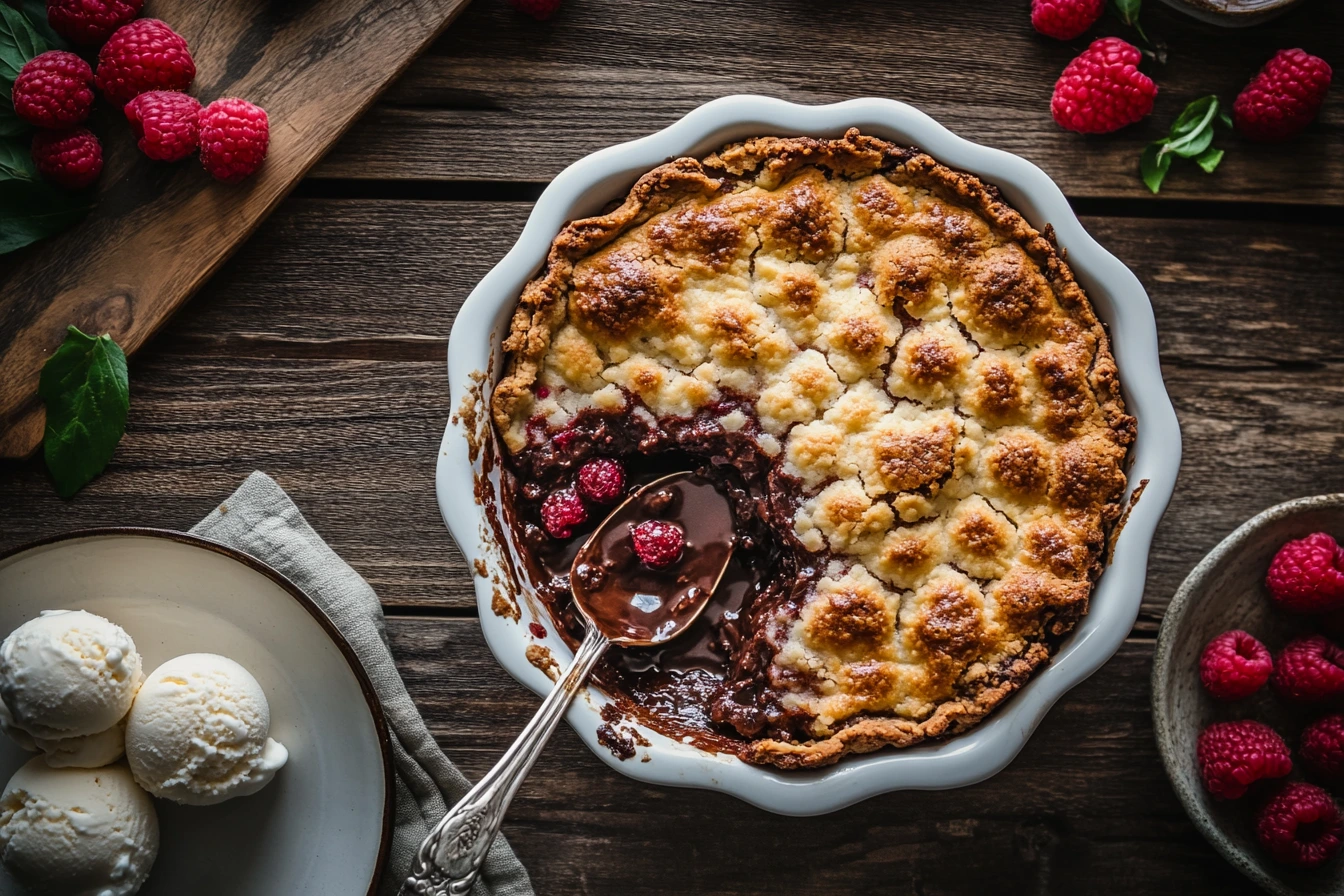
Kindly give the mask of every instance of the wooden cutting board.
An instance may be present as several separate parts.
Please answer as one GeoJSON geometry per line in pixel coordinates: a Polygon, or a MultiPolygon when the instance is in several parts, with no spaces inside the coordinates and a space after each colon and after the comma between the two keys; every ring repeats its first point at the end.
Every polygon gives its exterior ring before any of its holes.
{"type": "Polygon", "coordinates": [[[25,457],[40,445],[45,414],[36,393],[41,367],[72,324],[89,333],[110,333],[129,355],[141,346],[256,227],[346,129],[465,6],[468,0],[147,0],[142,15],[163,19],[186,38],[198,69],[191,93],[204,103],[223,96],[241,96],[267,109],[271,132],[269,155],[259,172],[240,185],[215,183],[193,158],[170,166],[141,156],[121,113],[100,100],[90,125],[104,144],[105,166],[92,213],[72,230],[0,259],[0,457],[25,457]]]}

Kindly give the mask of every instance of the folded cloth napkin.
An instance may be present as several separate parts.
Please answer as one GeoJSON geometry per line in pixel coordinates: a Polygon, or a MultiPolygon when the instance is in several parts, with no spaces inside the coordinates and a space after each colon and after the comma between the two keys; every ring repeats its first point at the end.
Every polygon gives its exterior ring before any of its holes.
{"type": "MultiPolygon", "coordinates": [[[[345,562],[312,529],[283,489],[264,473],[254,472],[241,487],[192,529],[191,533],[250,554],[282,573],[321,607],[357,653],[383,706],[391,740],[396,784],[394,832],[389,859],[379,890],[380,896],[394,896],[408,875],[413,858],[430,829],[469,788],[469,781],[446,757],[432,737],[397,672],[386,638],[384,619],[379,600],[369,584],[345,562]]],[[[528,874],[502,836],[495,840],[471,896],[534,896],[528,874]]]]}

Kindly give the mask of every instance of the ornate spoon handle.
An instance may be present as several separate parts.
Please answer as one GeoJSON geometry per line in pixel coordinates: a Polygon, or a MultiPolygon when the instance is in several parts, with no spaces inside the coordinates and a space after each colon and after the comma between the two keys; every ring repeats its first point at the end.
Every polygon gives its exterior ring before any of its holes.
{"type": "Polygon", "coordinates": [[[562,718],[571,701],[609,645],[609,640],[590,625],[572,662],[525,728],[499,761],[448,813],[423,842],[413,863],[411,875],[403,885],[402,896],[465,896],[471,889],[512,799],[562,718]]]}

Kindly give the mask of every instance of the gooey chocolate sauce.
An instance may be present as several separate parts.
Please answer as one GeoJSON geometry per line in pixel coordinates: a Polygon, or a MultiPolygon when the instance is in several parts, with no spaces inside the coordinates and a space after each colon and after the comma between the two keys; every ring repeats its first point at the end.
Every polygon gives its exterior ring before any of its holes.
{"type": "MultiPolygon", "coordinates": [[[[651,427],[643,415],[584,410],[570,423],[566,444],[544,439],[505,461],[503,506],[524,566],[526,580],[549,609],[563,638],[574,647],[582,639],[584,624],[574,602],[570,572],[575,557],[603,516],[597,512],[568,539],[551,539],[540,526],[539,506],[549,492],[569,486],[578,467],[590,457],[614,457],[624,464],[629,484],[638,487],[675,472],[691,469],[716,484],[732,505],[737,545],[707,606],[682,635],[654,646],[610,649],[594,670],[594,679],[627,711],[653,730],[712,751],[734,753],[751,738],[806,736],[807,715],[780,705],[771,680],[777,620],[796,614],[797,598],[805,594],[825,563],[797,564],[799,555],[773,533],[791,531],[799,487],[760,453],[749,432],[726,432],[708,419],[663,420],[651,427]]],[[[712,413],[728,413],[727,405],[712,413]]]]}
{"type": "Polygon", "coordinates": [[[570,583],[575,598],[599,630],[613,640],[658,645],[675,636],[693,622],[713,594],[734,546],[734,519],[730,502],[713,481],[697,473],[688,473],[648,485],[616,511],[597,534],[582,547],[576,557],[570,583]],[[661,569],[645,564],[634,551],[631,528],[647,520],[660,520],[678,525],[686,537],[681,558],[661,569]]]}

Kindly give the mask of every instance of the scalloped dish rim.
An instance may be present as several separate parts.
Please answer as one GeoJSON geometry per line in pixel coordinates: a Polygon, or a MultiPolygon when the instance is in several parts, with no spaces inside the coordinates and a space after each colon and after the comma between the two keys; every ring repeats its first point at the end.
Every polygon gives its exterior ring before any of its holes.
{"type": "Polygon", "coordinates": [[[519,621],[495,613],[495,579],[506,577],[486,507],[474,500],[482,463],[477,450],[481,437],[494,438],[487,413],[460,412],[481,400],[481,372],[492,387],[502,364],[500,346],[523,286],[540,269],[553,238],[569,220],[591,214],[623,194],[640,175],[675,156],[701,156],[737,139],[770,134],[838,137],[849,128],[922,149],[942,163],[973,173],[1000,188],[1006,200],[1038,229],[1050,223],[1076,277],[1109,330],[1128,412],[1138,420],[1138,436],[1131,452],[1127,492],[1146,484],[1115,539],[1111,564],[1097,582],[1089,610],[1048,665],[992,715],[971,730],[942,741],[848,757],[828,768],[788,772],[749,764],[730,755],[711,753],[640,726],[639,733],[650,743],[624,762],[597,741],[601,707],[611,700],[600,690],[588,687],[571,706],[566,719],[593,753],[617,771],[645,783],[719,790],[771,812],[795,816],[823,814],[888,791],[951,789],[983,781],[1011,763],[1055,701],[1098,669],[1119,649],[1139,614],[1151,539],[1174,489],[1180,458],[1180,430],[1160,372],[1154,312],[1138,277],[1086,233],[1059,188],[1043,171],[1021,157],[962,139],[910,105],[884,99],[861,99],[812,107],[759,96],[731,96],[705,103],[660,132],[590,154],[562,171],[541,195],[514,247],[472,290],[452,326],[447,363],[452,411],[437,457],[436,493],[445,522],[472,569],[484,638],[497,660],[516,679],[539,695],[550,690],[553,682],[527,656],[527,647],[538,642],[562,665],[572,657],[540,602],[522,595],[519,621]],[[547,637],[534,640],[527,627],[535,620],[547,630],[547,637]]]}

